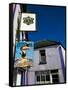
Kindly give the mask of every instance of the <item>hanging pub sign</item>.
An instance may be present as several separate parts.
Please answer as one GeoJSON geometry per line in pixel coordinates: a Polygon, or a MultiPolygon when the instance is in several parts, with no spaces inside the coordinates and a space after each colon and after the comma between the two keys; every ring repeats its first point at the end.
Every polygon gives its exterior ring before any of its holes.
{"type": "Polygon", "coordinates": [[[22,13],[20,26],[20,31],[36,31],[36,14],[32,13],[22,13]]]}
{"type": "Polygon", "coordinates": [[[33,58],[33,42],[27,41],[21,41],[17,43],[16,42],[16,47],[15,60],[14,67],[22,67],[20,68],[31,67],[32,66],[33,58]]]}

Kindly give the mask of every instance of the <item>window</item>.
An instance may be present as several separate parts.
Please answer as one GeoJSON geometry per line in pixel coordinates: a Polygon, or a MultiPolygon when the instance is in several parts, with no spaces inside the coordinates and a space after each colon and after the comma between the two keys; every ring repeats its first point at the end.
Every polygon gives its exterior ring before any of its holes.
{"type": "Polygon", "coordinates": [[[40,64],[46,64],[46,61],[45,50],[40,50],[40,58],[41,56],[40,60],[40,64]]]}
{"type": "Polygon", "coordinates": [[[39,83],[40,79],[40,76],[37,76],[37,80],[39,83]]]}
{"type": "Polygon", "coordinates": [[[59,77],[57,73],[56,75],[52,75],[52,79],[53,83],[59,83],[59,77]]]}
{"type": "Polygon", "coordinates": [[[56,70],[51,70],[41,71],[37,71],[35,72],[36,78],[36,84],[44,84],[55,83],[53,84],[59,83],[59,76],[58,69],[54,69],[56,70]]]}
{"type": "Polygon", "coordinates": [[[45,81],[45,75],[41,75],[41,81],[45,81]]]}
{"type": "Polygon", "coordinates": [[[57,73],[58,72],[57,68],[56,70],[51,70],[51,73],[57,73]]]}
{"type": "Polygon", "coordinates": [[[43,84],[50,83],[50,76],[48,71],[36,71],[36,84],[43,84]]]}
{"type": "Polygon", "coordinates": [[[50,75],[46,75],[46,81],[50,81],[50,75]]]}
{"type": "Polygon", "coordinates": [[[51,70],[52,78],[52,82],[55,83],[59,83],[59,79],[58,70],[51,70]]]}

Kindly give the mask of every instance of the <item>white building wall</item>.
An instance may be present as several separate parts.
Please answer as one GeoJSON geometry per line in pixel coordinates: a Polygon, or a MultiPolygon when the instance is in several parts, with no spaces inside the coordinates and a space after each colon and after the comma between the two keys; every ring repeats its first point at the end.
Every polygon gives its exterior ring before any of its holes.
{"type": "Polygon", "coordinates": [[[21,80],[21,74],[19,73],[17,73],[17,78],[16,85],[20,86],[21,80]]]}
{"type": "Polygon", "coordinates": [[[58,48],[53,46],[52,47],[46,48],[46,57],[48,68],[49,69],[57,69],[61,68],[60,58],[58,54],[60,52],[56,49],[58,48]]]}
{"type": "Polygon", "coordinates": [[[61,84],[62,82],[63,84],[64,80],[62,69],[59,69],[59,78],[61,84]]]}
{"type": "Polygon", "coordinates": [[[33,68],[32,66],[29,70],[29,76],[28,74],[29,80],[28,79],[29,83],[30,84],[34,84],[35,82],[35,71],[39,71],[50,70],[58,69],[59,71],[58,70],[59,74],[60,83],[63,83],[64,81],[62,70],[61,66],[61,62],[58,49],[57,46],[51,46],[49,47],[42,48],[40,49],[45,49],[46,53],[46,60],[47,64],[39,64],[40,58],[39,49],[35,50],[34,53],[33,68]]]}
{"type": "Polygon", "coordinates": [[[21,10],[20,11],[20,6],[21,5],[17,4],[16,5],[14,16],[13,19],[14,17],[13,22],[13,46],[14,44],[13,51],[14,54],[15,41],[16,37],[16,32],[18,25],[18,21],[17,23],[18,19],[19,13],[21,10]]]}
{"type": "Polygon", "coordinates": [[[31,71],[31,73],[29,70],[28,75],[28,85],[34,85],[35,83],[35,72],[31,71]]]}
{"type": "MultiPolygon", "coordinates": [[[[59,55],[57,54],[59,53],[57,49],[57,47],[51,46],[53,47],[49,47],[43,48],[44,50],[45,48],[46,54],[46,62],[48,63],[44,64],[39,64],[40,60],[40,58],[39,49],[38,49],[34,51],[34,55],[33,66],[30,70],[36,71],[45,70],[53,69],[57,69],[61,68],[61,64],[59,55]]],[[[42,49],[42,48],[41,48],[41,49],[42,49]]]]}

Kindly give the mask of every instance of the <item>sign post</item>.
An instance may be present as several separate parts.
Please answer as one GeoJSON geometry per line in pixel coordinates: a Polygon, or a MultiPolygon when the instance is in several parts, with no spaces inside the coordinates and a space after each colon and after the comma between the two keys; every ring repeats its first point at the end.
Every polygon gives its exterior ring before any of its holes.
{"type": "Polygon", "coordinates": [[[23,73],[24,70],[24,74],[25,73],[23,77],[24,79],[25,81],[26,79],[25,84],[23,81],[24,85],[28,85],[28,70],[31,66],[32,67],[33,62],[33,58],[34,44],[32,41],[29,41],[28,36],[28,32],[32,31],[36,31],[36,14],[32,13],[21,13],[21,20],[19,21],[21,21],[19,25],[20,25],[20,31],[19,29],[20,33],[18,34],[22,33],[22,39],[19,40],[21,41],[16,42],[16,46],[15,59],[14,67],[17,68],[21,68],[23,73]]]}

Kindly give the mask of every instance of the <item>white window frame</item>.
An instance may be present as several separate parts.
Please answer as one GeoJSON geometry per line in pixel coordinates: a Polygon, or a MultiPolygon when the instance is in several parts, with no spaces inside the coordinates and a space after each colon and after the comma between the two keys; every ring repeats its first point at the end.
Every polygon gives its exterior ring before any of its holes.
{"type": "Polygon", "coordinates": [[[48,72],[46,71],[38,71],[38,73],[37,71],[38,75],[36,73],[36,84],[47,84],[51,83],[51,79],[50,81],[46,81],[46,75],[47,75],[49,75],[50,78],[50,76],[49,72],[48,74],[45,74],[48,72]],[[45,76],[45,81],[41,81],[41,76],[44,76],[45,76]],[[37,81],[37,76],[39,76],[40,76],[40,81],[37,81]]]}
{"type": "MultiPolygon", "coordinates": [[[[56,72],[51,73],[51,70],[48,71],[48,70],[44,71],[36,71],[35,77],[36,75],[36,81],[35,79],[37,85],[38,84],[47,84],[51,83],[55,84],[53,83],[53,79],[52,75],[58,75],[58,80],[59,78],[59,72],[58,71],[56,72]],[[50,81],[46,81],[46,75],[49,75],[50,77],[50,81]],[[45,81],[41,81],[41,75],[45,76],[45,81]],[[40,81],[37,81],[37,76],[40,76],[40,81]]],[[[55,69],[53,70],[57,70],[59,69],[55,69]]],[[[60,80],[59,81],[60,83],[60,80]]]]}
{"type": "Polygon", "coordinates": [[[40,49],[39,52],[40,57],[39,60],[39,64],[47,64],[46,59],[46,50],[45,49],[40,49]],[[41,51],[43,51],[44,50],[45,56],[41,56],[40,50],[41,51]],[[42,58],[43,57],[45,57],[45,61],[43,63],[42,58]]]}

